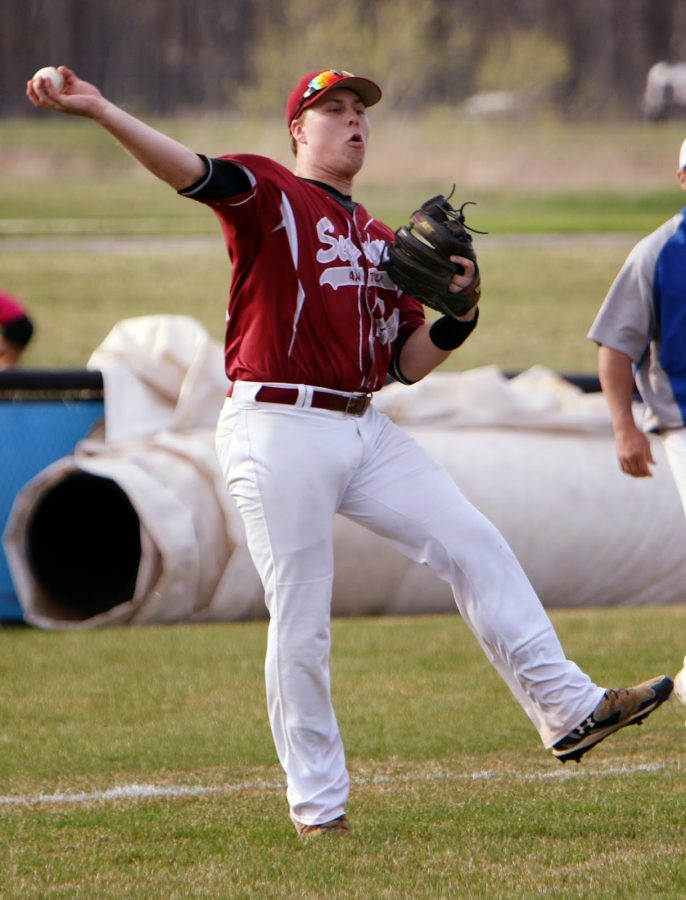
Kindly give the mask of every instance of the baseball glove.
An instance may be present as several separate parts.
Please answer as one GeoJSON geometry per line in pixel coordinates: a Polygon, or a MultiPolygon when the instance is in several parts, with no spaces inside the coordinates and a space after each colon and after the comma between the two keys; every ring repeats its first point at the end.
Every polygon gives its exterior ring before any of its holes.
{"type": "Polygon", "coordinates": [[[383,258],[383,268],[398,287],[431,308],[453,317],[463,317],[477,304],[480,294],[480,277],[477,265],[472,284],[458,293],[449,292],[448,287],[454,275],[463,273],[463,268],[450,260],[450,256],[461,256],[477,262],[470,232],[465,225],[464,208],[470,201],[464,202],[459,209],[454,209],[442,194],[428,200],[410,216],[409,225],[397,228],[394,241],[386,245],[383,258]]]}

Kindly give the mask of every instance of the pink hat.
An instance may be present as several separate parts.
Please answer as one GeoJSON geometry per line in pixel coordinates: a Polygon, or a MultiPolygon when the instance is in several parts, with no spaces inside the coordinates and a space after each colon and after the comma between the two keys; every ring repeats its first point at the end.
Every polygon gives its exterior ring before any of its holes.
{"type": "Polygon", "coordinates": [[[342,70],[317,70],[302,77],[295,88],[289,96],[286,106],[286,117],[288,126],[304,110],[318,100],[333,88],[343,87],[355,91],[360,97],[365,106],[371,106],[379,102],[383,93],[377,84],[370,80],[342,70]]]}

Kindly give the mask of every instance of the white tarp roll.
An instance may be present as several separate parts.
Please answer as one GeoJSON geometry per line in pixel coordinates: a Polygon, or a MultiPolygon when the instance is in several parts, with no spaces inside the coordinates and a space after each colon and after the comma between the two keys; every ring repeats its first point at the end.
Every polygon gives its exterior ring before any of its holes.
{"type": "MultiPolygon", "coordinates": [[[[121,322],[108,349],[93,355],[112,362],[103,372],[109,397],[105,440],[87,439],[68,457],[36,476],[17,496],[4,537],[6,552],[26,621],[44,628],[86,628],[112,624],[184,621],[232,621],[266,616],[260,584],[246,548],[241,520],[225,488],[214,451],[214,423],[225,392],[220,351],[192,322],[189,352],[186,341],[187,322],[146,319],[121,322]],[[135,512],[139,552],[130,595],[89,616],[50,594],[50,579],[36,578],[35,520],[47,497],[75,472],[116,484],[135,512]],[[165,381],[165,393],[145,370],[146,345],[151,342],[151,368],[162,361],[175,376],[179,406],[165,381]],[[200,403],[190,403],[184,370],[199,387],[200,403]],[[123,359],[133,344],[136,365],[128,370],[123,359]]],[[[547,369],[535,368],[511,380],[489,367],[464,373],[435,373],[413,387],[387,386],[375,399],[375,405],[395,420],[447,469],[466,496],[494,522],[514,549],[544,604],[551,608],[683,602],[686,587],[686,522],[661,444],[656,439],[652,450],[657,461],[653,478],[636,480],[621,474],[616,461],[608,411],[602,395],[586,395],[547,369]]],[[[430,613],[455,609],[450,590],[428,569],[406,559],[381,539],[337,516],[334,525],[335,576],[333,610],[335,615],[430,613]]],[[[96,503],[88,516],[88,491],[73,532],[99,530],[103,546],[116,554],[121,535],[108,533],[109,518],[96,503]]],[[[77,581],[81,565],[77,539],[65,562],[77,581]]]]}
{"type": "Polygon", "coordinates": [[[241,552],[242,527],[229,503],[213,447],[213,431],[195,431],[184,435],[161,433],[145,441],[110,446],[93,440],[81,442],[74,454],[49,467],[25,487],[15,502],[5,536],[8,557],[26,622],[39,626],[68,628],[185,621],[204,617],[228,589],[236,619],[261,614],[261,587],[253,570],[251,584],[245,574],[227,584],[227,573],[234,569],[241,552]],[[123,521],[118,512],[119,499],[101,495],[100,479],[116,482],[132,506],[137,517],[124,526],[140,535],[140,553],[135,562],[135,586],[129,596],[107,609],[107,600],[115,599],[113,579],[103,574],[103,583],[93,588],[93,605],[106,607],[93,614],[88,603],[77,601],[83,591],[83,581],[92,586],[93,566],[100,566],[104,573],[112,573],[119,557],[124,567],[129,554],[121,552],[123,536],[116,526],[123,521]],[[42,501],[61,486],[66,486],[61,509],[54,516],[52,547],[35,547],[36,522],[42,514],[42,501]],[[52,572],[40,555],[44,552],[55,553],[60,572],[52,572]],[[70,491],[70,480],[76,472],[91,479],[85,481],[85,501],[82,497],[82,480],[70,491]],[[73,587],[71,593],[64,586],[70,572],[73,587]]]}
{"type": "Polygon", "coordinates": [[[224,369],[222,345],[210,337],[202,324],[191,318],[183,316],[152,315],[119,321],[89,358],[88,367],[102,372],[104,384],[106,440],[110,445],[152,435],[160,431],[183,431],[200,428],[214,428],[228,385],[224,369]]]}
{"type": "MultiPolygon", "coordinates": [[[[5,539],[8,557],[27,622],[49,629],[184,621],[230,621],[265,617],[261,586],[247,551],[240,517],[225,489],[213,451],[213,431],[206,430],[180,435],[160,434],[146,441],[112,447],[91,440],[79,446],[75,454],[48,468],[23,489],[12,511],[5,539]],[[32,514],[45,494],[75,470],[115,481],[131,501],[140,522],[141,554],[134,594],[125,601],[99,614],[78,618],[69,606],[53,598],[36,578],[28,545],[32,514]]],[[[442,429],[414,427],[406,430],[449,470],[462,490],[500,529],[519,558],[544,604],[549,607],[577,607],[681,602],[684,598],[686,525],[660,444],[653,449],[658,461],[655,478],[635,482],[618,472],[609,438],[600,436],[484,428],[442,429]]],[[[339,516],[334,525],[336,568],[333,611],[335,615],[435,613],[455,609],[450,591],[429,569],[407,560],[383,540],[339,516]]],[[[95,496],[92,521],[74,522],[63,561],[79,581],[79,530],[85,527],[100,532],[104,552],[117,553],[117,535],[108,532],[108,515],[95,496]]],[[[61,522],[71,521],[66,507],[61,522]]]]}

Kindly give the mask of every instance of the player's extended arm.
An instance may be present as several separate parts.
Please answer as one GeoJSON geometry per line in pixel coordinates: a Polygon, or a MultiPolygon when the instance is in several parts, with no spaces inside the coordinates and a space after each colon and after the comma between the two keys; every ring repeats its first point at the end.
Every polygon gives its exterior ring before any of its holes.
{"type": "Polygon", "coordinates": [[[104,128],[139,162],[154,175],[178,190],[189,186],[205,174],[205,163],[195,152],[181,143],[158,131],[121,109],[106,99],[95,86],[78,78],[72,70],[60,65],[57,70],[64,76],[66,86],[63,92],[58,92],[48,78],[42,78],[36,85],[30,80],[27,84],[27,97],[33,105],[41,109],[48,109],[92,119],[104,128]]]}
{"type": "MultiPolygon", "coordinates": [[[[430,324],[426,323],[413,331],[402,347],[398,361],[399,367],[405,377],[411,382],[419,381],[432,371],[449,357],[453,350],[441,350],[429,337],[430,324]]],[[[470,284],[474,277],[475,267],[472,261],[462,257],[450,257],[453,261],[458,262],[464,269],[463,274],[455,275],[448,290],[454,293],[458,293],[470,284]]],[[[476,315],[476,305],[466,316],[455,321],[469,322],[473,320],[476,315]]]]}
{"type": "Polygon", "coordinates": [[[649,437],[637,427],[633,415],[633,378],[632,363],[628,355],[601,344],[599,348],[598,364],[599,380],[609,407],[615,439],[617,457],[622,471],[635,477],[651,477],[652,473],[649,466],[655,463],[652,454],[649,437]]]}

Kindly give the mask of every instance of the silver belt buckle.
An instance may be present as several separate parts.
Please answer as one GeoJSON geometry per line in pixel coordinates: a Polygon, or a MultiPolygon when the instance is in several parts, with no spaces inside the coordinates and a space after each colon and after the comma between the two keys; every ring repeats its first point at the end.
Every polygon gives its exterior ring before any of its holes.
{"type": "Polygon", "coordinates": [[[344,412],[347,415],[352,415],[360,418],[366,411],[372,399],[372,394],[366,394],[364,395],[349,395],[344,412]]]}

